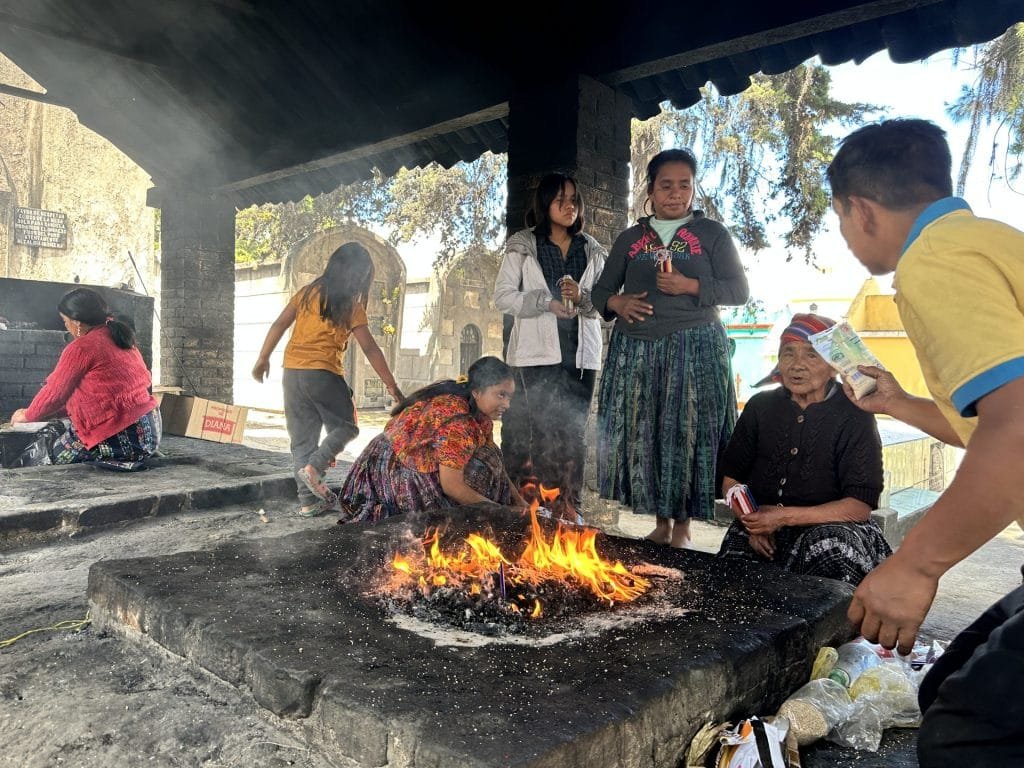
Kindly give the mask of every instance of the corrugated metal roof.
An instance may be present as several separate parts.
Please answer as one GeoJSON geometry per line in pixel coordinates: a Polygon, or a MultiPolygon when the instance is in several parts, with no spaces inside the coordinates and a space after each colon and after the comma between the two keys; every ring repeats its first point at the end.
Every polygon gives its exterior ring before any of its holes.
{"type": "Polygon", "coordinates": [[[898,62],[918,60],[943,49],[991,40],[1024,16],[1024,0],[807,0],[755,5],[729,2],[693,7],[662,3],[618,3],[583,9],[576,4],[526,2],[510,6],[507,20],[487,24],[467,9],[404,0],[179,0],[162,3],[141,0],[0,0],[0,49],[47,89],[48,98],[71,107],[86,125],[109,139],[150,173],[158,186],[224,190],[240,205],[296,199],[370,176],[374,167],[389,175],[399,168],[437,162],[445,166],[508,149],[509,95],[568,73],[584,74],[618,88],[631,97],[637,118],[652,116],[664,100],[683,108],[696,102],[699,88],[710,80],[725,95],[742,92],[755,72],[780,73],[818,55],[825,64],[861,61],[884,48],[898,62]]]}

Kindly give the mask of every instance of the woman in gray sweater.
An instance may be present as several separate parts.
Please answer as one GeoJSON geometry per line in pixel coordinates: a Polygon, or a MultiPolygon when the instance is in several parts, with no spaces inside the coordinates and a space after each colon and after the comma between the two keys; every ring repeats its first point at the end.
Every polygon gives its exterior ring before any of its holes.
{"type": "Polygon", "coordinates": [[[672,149],[658,153],[647,166],[647,193],[654,212],[623,232],[616,240],[592,293],[593,306],[609,320],[616,319],[598,395],[598,477],[601,496],[631,506],[635,512],[656,515],[656,527],[648,539],[677,547],[690,546],[689,518],[711,519],[717,494],[717,459],[729,438],[736,419],[736,400],[726,331],[719,317],[718,305],[742,305],[748,298],[747,280],[728,229],[693,208],[697,169],[696,159],[689,150],[672,149]]]}

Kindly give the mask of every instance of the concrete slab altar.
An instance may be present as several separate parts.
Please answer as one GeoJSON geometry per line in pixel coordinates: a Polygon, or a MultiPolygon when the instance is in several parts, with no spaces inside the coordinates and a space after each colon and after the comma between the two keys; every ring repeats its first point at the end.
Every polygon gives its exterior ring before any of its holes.
{"type": "MultiPolygon", "coordinates": [[[[643,561],[683,572],[682,588],[672,592],[672,604],[656,610],[631,605],[596,611],[576,627],[545,635],[543,628],[519,638],[497,638],[424,626],[407,616],[392,616],[365,590],[410,530],[418,536],[432,520],[400,516],[376,525],[346,525],[249,542],[229,542],[211,551],[95,563],[90,569],[88,593],[95,625],[141,641],[152,640],[241,688],[278,716],[301,719],[310,739],[345,764],[394,768],[493,767],[676,768],[693,734],[702,724],[742,715],[768,715],[807,678],[817,648],[850,639],[845,613],[851,590],[839,582],[789,574],[771,566],[721,561],[706,553],[674,550],[647,542],[600,536],[600,553],[630,565],[643,561]]],[[[520,526],[522,517],[465,507],[446,511],[452,526],[520,526]]]]}

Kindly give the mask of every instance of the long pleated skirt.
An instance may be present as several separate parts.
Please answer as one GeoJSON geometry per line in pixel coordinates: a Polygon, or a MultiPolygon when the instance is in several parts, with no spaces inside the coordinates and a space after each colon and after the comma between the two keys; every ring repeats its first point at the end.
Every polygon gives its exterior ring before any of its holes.
{"type": "Polygon", "coordinates": [[[600,496],[631,506],[634,512],[675,519],[712,519],[718,483],[717,461],[733,431],[737,408],[727,335],[723,324],[717,322],[682,330],[656,340],[637,339],[613,332],[599,390],[598,411],[598,476],[600,496]]]}

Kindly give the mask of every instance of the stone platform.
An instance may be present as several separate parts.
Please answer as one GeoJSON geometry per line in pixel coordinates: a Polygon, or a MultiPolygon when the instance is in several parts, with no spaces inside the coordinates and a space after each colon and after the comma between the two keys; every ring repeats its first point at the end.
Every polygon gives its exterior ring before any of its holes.
{"type": "MultiPolygon", "coordinates": [[[[152,640],[252,694],[258,703],[282,717],[301,719],[308,737],[345,765],[404,767],[669,768],[679,765],[689,740],[702,724],[741,715],[769,714],[806,679],[818,647],[850,639],[845,613],[851,590],[839,582],[793,575],[757,564],[723,563],[707,553],[673,550],[646,542],[607,536],[598,547],[629,564],[643,561],[684,571],[685,595],[673,611],[630,617],[616,609],[587,630],[520,642],[430,632],[388,616],[364,591],[412,524],[419,533],[419,522],[397,517],[376,525],[346,525],[249,542],[230,542],[210,551],[95,563],[90,569],[88,595],[95,625],[141,641],[152,640]]],[[[468,507],[448,511],[456,525],[479,520],[484,510],[468,507]]]]}
{"type": "MultiPolygon", "coordinates": [[[[244,503],[262,504],[270,500],[295,500],[296,487],[289,454],[165,434],[160,445],[161,457],[152,460],[153,466],[145,471],[126,473],[94,468],[86,464],[0,469],[0,548],[76,534],[91,529],[184,511],[244,503]]],[[[340,483],[348,464],[330,471],[328,478],[332,484],[340,483]]]]}

